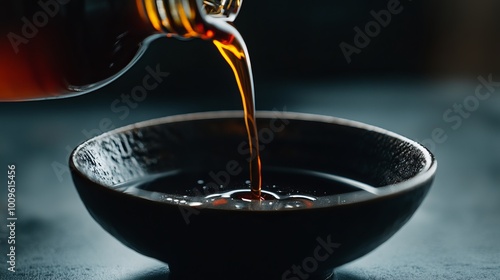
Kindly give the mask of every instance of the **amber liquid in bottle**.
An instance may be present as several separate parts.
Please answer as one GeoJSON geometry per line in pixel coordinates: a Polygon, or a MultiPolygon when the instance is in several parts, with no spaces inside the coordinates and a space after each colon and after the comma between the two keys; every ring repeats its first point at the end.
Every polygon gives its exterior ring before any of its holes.
{"type": "Polygon", "coordinates": [[[1,2],[0,15],[0,101],[18,101],[50,98],[67,95],[72,95],[91,90],[103,85],[119,73],[124,71],[141,52],[142,42],[149,36],[153,35],[155,31],[141,15],[138,6],[139,1],[131,0],[48,0],[44,1],[26,0],[6,0],[1,2]]]}

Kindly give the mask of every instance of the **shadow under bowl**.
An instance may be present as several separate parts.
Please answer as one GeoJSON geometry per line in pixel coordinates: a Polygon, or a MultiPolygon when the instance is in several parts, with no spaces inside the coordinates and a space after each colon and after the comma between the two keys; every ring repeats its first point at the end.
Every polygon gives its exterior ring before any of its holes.
{"type": "MultiPolygon", "coordinates": [[[[160,191],[142,190],[134,193],[124,191],[124,186],[176,170],[196,170],[197,174],[210,174],[214,180],[248,176],[248,147],[242,112],[208,112],[155,119],[114,130],[86,141],[74,150],[70,159],[70,168],[78,193],[93,218],[109,233],[126,245],[142,254],[168,263],[171,272],[170,279],[326,279],[331,275],[334,268],[367,254],[388,239],[407,222],[423,200],[431,185],[437,165],[431,153],[416,142],[382,129],[356,122],[325,116],[296,113],[257,112],[257,122],[261,137],[261,154],[263,167],[293,170],[304,170],[337,176],[351,182],[357,182],[360,187],[346,190],[327,189],[313,206],[308,208],[252,209],[231,209],[214,206],[192,206],[164,198],[179,187],[165,182],[160,191]],[[233,173],[237,168],[242,175],[233,173]]],[[[314,183],[304,188],[315,188],[314,183]]]]}

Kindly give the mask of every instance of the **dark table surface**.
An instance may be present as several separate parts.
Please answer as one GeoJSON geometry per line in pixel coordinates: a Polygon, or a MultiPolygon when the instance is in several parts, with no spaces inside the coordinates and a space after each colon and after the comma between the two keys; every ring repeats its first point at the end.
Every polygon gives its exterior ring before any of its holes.
{"type": "MultiPolygon", "coordinates": [[[[337,116],[376,125],[427,143],[438,158],[438,173],[433,187],[421,206],[407,224],[388,241],[369,254],[337,269],[337,279],[500,279],[500,103],[498,93],[481,102],[478,108],[462,119],[459,126],[443,119],[443,113],[474,94],[476,84],[458,83],[427,84],[416,82],[377,82],[365,80],[339,83],[321,81],[294,83],[271,83],[259,85],[257,108],[263,109],[280,109],[337,116]],[[428,140],[435,128],[441,128],[446,134],[447,140],[434,146],[428,140]]],[[[228,105],[212,98],[159,100],[146,101],[131,109],[127,118],[111,110],[109,105],[121,95],[117,93],[103,93],[98,102],[94,102],[95,96],[45,102],[0,104],[0,181],[4,182],[0,190],[0,279],[100,279],[141,280],[168,279],[168,267],[164,264],[141,255],[121,244],[102,229],[90,216],[76,193],[67,169],[68,151],[100,129],[103,118],[116,127],[147,119],[182,113],[211,110],[238,109],[240,104],[232,102],[228,105]],[[7,272],[6,182],[7,164],[16,164],[17,182],[16,273],[7,272]]]]}

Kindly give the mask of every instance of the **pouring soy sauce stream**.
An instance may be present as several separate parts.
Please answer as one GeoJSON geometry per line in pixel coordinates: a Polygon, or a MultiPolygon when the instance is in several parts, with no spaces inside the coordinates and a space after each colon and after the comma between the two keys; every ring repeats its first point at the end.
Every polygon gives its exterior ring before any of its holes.
{"type": "Polygon", "coordinates": [[[242,0],[74,0],[51,0],[45,1],[17,0],[6,0],[0,11],[0,89],[0,101],[20,101],[46,99],[73,96],[93,91],[113,81],[122,74],[138,60],[152,40],[160,36],[183,38],[199,38],[212,41],[233,70],[242,100],[250,150],[250,167],[251,195],[248,199],[261,200],[261,165],[259,151],[259,144],[255,119],[254,90],[251,67],[247,49],[241,35],[230,23],[235,19],[242,4],[242,0]]]}
{"type": "MultiPolygon", "coordinates": [[[[250,199],[257,200],[264,200],[261,193],[262,187],[262,169],[259,148],[258,132],[256,123],[255,110],[255,98],[253,78],[247,49],[239,33],[233,27],[233,31],[230,33],[233,37],[231,42],[214,40],[215,44],[232,69],[235,76],[243,103],[245,123],[247,132],[250,152],[250,177],[251,195],[250,199]]],[[[225,26],[220,25],[219,30],[226,28],[230,30],[231,26],[226,23],[225,26]]]]}

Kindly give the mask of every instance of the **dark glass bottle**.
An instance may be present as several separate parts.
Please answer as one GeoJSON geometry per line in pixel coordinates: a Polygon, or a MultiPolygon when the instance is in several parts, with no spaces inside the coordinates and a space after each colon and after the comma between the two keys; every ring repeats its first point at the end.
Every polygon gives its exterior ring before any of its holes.
{"type": "Polygon", "coordinates": [[[80,94],[102,87],[127,70],[144,52],[149,42],[159,36],[211,39],[222,35],[212,28],[210,22],[217,21],[232,21],[236,16],[242,0],[47,0],[4,0],[0,12],[0,101],[14,101],[50,98],[80,94]]]}

